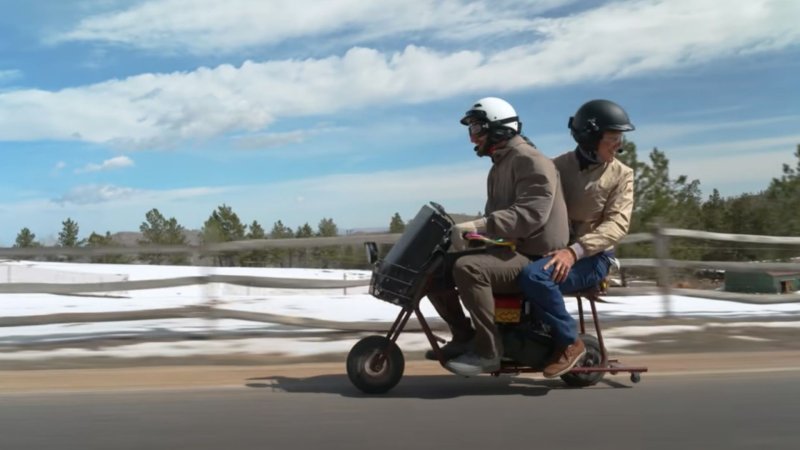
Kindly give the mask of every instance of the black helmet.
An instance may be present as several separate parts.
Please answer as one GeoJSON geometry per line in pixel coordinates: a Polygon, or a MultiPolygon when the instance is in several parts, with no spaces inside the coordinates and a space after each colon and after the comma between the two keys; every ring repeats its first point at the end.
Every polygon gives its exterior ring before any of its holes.
{"type": "Polygon", "coordinates": [[[582,153],[591,161],[596,162],[596,152],[599,141],[605,131],[616,131],[627,132],[635,129],[626,112],[620,105],[608,100],[591,100],[580,107],[573,117],[569,119],[568,126],[574,139],[582,153]]]}

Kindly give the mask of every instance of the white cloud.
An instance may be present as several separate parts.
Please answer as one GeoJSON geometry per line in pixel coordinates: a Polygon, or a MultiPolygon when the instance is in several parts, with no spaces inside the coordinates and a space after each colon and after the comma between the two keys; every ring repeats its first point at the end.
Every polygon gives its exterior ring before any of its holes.
{"type": "Polygon", "coordinates": [[[119,156],[104,161],[99,164],[89,164],[82,168],[76,169],[75,173],[82,173],[104,171],[112,170],[126,167],[130,167],[134,165],[134,161],[126,156],[119,156]]]}
{"type": "Polygon", "coordinates": [[[61,197],[55,200],[56,203],[61,205],[70,204],[81,205],[101,203],[123,200],[132,196],[137,190],[130,188],[124,188],[111,185],[81,185],[73,188],[61,197]]]}
{"type": "Polygon", "coordinates": [[[0,83],[6,83],[17,79],[22,77],[22,72],[13,68],[12,70],[0,70],[0,83]]]}
{"type": "Polygon", "coordinates": [[[141,3],[124,10],[91,16],[83,20],[72,29],[54,37],[54,41],[99,41],[161,51],[187,51],[198,54],[214,54],[256,46],[277,44],[289,40],[307,37],[345,36],[351,43],[406,33],[424,33],[452,40],[472,39],[483,36],[498,37],[531,29],[533,15],[577,0],[530,0],[526,1],[496,0],[467,1],[463,0],[390,0],[373,1],[353,0],[308,0],[301,2],[290,0],[229,0],[225,2],[214,0],[158,0],[141,3]]]}
{"type": "MultiPolygon", "coordinates": [[[[661,142],[682,137],[722,130],[728,130],[732,131],[757,128],[776,124],[787,123],[791,129],[793,125],[800,124],[800,115],[785,115],[752,119],[709,122],[701,122],[697,121],[678,123],[666,123],[648,124],[637,129],[634,141],[661,142]]],[[[739,146],[743,145],[747,146],[753,143],[737,142],[739,146]]],[[[782,144],[787,137],[791,140],[792,136],[779,138],[782,144]]]]}
{"type": "Polygon", "coordinates": [[[53,173],[57,173],[63,170],[67,165],[64,161],[60,161],[56,163],[53,169],[53,173]]]}
{"type": "MultiPolygon", "coordinates": [[[[478,91],[506,91],[632,76],[709,62],[741,54],[786,48],[800,44],[800,28],[795,25],[800,13],[800,2],[754,0],[736,9],[715,0],[641,0],[612,3],[565,17],[533,19],[531,29],[518,46],[502,52],[460,51],[451,53],[410,45],[401,51],[382,53],[374,49],[354,47],[343,55],[317,59],[246,62],[238,67],[229,65],[165,74],[146,74],[58,91],[28,90],[0,93],[0,140],[24,140],[45,139],[89,141],[133,149],[169,146],[184,140],[204,139],[232,132],[258,132],[279,118],[331,114],[377,104],[420,103],[478,91]]],[[[146,23],[142,15],[131,12],[105,17],[108,23],[125,30],[125,24],[146,23]]],[[[252,28],[227,4],[213,14],[222,22],[237,23],[240,30],[252,28]]],[[[157,14],[166,5],[176,8],[184,3],[176,1],[150,2],[140,7],[157,14]]],[[[352,8],[392,8],[380,2],[353,1],[352,8]]],[[[407,11],[414,11],[414,19],[427,20],[403,1],[404,11],[397,20],[402,23],[407,11]]],[[[323,17],[332,12],[317,8],[316,15],[323,17]]],[[[176,16],[167,14],[165,20],[175,20],[176,16]]],[[[201,8],[191,7],[202,16],[201,8]]],[[[459,2],[443,2],[451,6],[459,2]]]]}
{"type": "MultiPolygon", "coordinates": [[[[103,185],[89,184],[74,187],[62,196],[52,201],[53,205],[64,206],[91,206],[113,202],[113,206],[103,205],[103,209],[110,213],[112,209],[118,207],[126,210],[132,206],[163,202],[186,202],[186,200],[202,198],[212,195],[228,192],[233,188],[225,187],[221,188],[205,187],[185,188],[162,191],[131,188],[107,184],[103,185]]],[[[31,204],[40,204],[35,201],[31,204]]]]}
{"type": "Polygon", "coordinates": [[[286,132],[266,133],[254,133],[241,136],[237,136],[232,138],[234,146],[241,149],[262,149],[276,147],[281,147],[293,144],[298,144],[304,142],[310,138],[319,134],[334,131],[342,130],[343,128],[326,126],[318,126],[313,128],[296,130],[286,132]]]}
{"type": "Polygon", "coordinates": [[[706,154],[712,154],[724,156],[729,156],[736,153],[749,153],[757,156],[760,152],[783,151],[788,158],[791,158],[792,153],[800,141],[800,134],[793,134],[764,138],[748,139],[689,145],[682,145],[674,146],[668,150],[672,153],[678,153],[684,155],[689,155],[694,158],[706,154]]]}

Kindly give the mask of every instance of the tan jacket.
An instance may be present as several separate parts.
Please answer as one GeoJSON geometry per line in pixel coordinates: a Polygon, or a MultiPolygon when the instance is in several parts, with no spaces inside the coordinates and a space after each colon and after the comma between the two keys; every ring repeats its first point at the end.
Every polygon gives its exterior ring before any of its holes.
{"type": "Polygon", "coordinates": [[[589,256],[612,248],[628,233],[633,207],[633,170],[616,159],[610,163],[591,165],[581,171],[575,150],[556,157],[554,162],[559,172],[568,210],[572,238],[582,247],[583,255],[577,250],[578,256],[589,256]]]}
{"type": "Polygon", "coordinates": [[[485,210],[487,221],[487,231],[490,236],[512,240],[516,243],[518,252],[528,255],[543,255],[551,251],[563,248],[568,244],[569,234],[567,213],[558,173],[552,161],[519,136],[515,136],[502,148],[496,150],[492,155],[493,164],[487,179],[487,199],[485,210]]]}

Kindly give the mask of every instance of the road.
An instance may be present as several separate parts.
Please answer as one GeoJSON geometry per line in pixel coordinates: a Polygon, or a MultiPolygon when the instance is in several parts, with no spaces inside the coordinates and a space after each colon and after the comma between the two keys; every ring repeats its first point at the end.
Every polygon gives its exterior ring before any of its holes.
{"type": "MultiPolygon", "coordinates": [[[[649,449],[796,449],[800,440],[800,409],[797,405],[797,385],[800,380],[800,361],[792,361],[796,366],[775,367],[767,371],[752,366],[744,370],[716,369],[693,373],[679,371],[645,374],[641,383],[634,385],[620,375],[589,389],[568,389],[560,382],[527,377],[481,377],[465,379],[449,375],[438,368],[417,370],[414,362],[400,384],[386,396],[366,397],[352,387],[341,370],[301,371],[249,368],[241,372],[229,369],[236,383],[208,379],[206,383],[194,383],[124,387],[110,385],[100,389],[68,388],[26,390],[0,393],[0,449],[58,449],[62,450],[157,449],[229,450],[236,449],[448,449],[497,448],[510,445],[532,448],[649,449]]],[[[146,377],[147,369],[138,368],[127,375],[146,377]]]]}

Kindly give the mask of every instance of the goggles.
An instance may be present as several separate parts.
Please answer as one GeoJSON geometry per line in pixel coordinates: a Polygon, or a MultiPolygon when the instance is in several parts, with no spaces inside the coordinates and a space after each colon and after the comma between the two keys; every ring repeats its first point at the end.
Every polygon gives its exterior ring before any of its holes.
{"type": "Polygon", "coordinates": [[[488,129],[488,123],[482,121],[474,120],[467,123],[468,130],[470,135],[479,135],[485,133],[488,129]]]}

